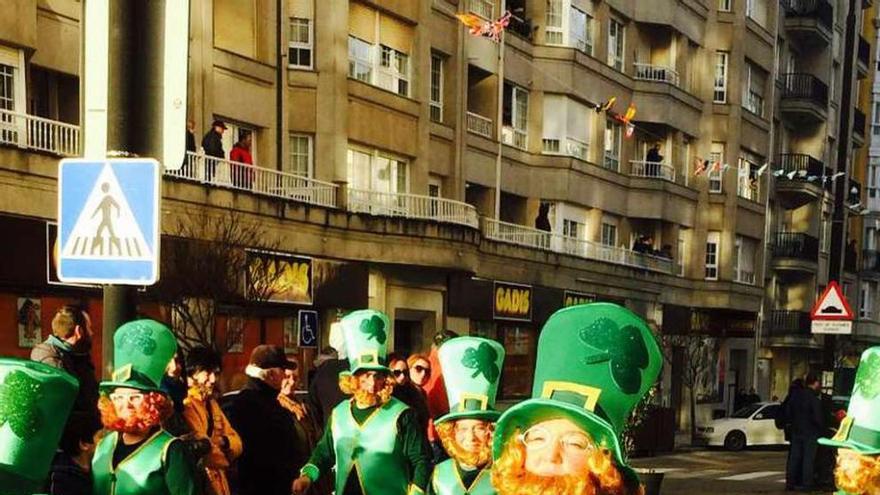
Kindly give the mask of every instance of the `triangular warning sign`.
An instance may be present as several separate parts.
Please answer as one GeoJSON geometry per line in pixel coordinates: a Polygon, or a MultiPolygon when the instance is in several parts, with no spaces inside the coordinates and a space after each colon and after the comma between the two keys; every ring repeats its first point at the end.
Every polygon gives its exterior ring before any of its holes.
{"type": "Polygon", "coordinates": [[[70,259],[77,259],[150,261],[152,257],[151,250],[143,234],[114,173],[110,165],[106,164],[99,175],[62,250],[63,256],[70,259]]]}
{"type": "Polygon", "coordinates": [[[811,318],[815,320],[852,320],[854,316],[853,312],[839,284],[835,281],[831,281],[817,301],[812,310],[811,314],[811,318]]]}

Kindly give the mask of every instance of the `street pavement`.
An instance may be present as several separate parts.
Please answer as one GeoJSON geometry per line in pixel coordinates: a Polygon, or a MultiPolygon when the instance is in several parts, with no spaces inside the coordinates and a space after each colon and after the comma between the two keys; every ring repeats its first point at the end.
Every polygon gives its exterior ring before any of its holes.
{"type": "MultiPolygon", "coordinates": [[[[653,457],[632,459],[633,466],[637,468],[649,468],[665,473],[661,491],[661,495],[699,495],[703,494],[748,495],[756,494],[779,495],[792,495],[784,490],[785,466],[786,452],[781,450],[750,450],[734,453],[721,450],[698,450],[653,457]]],[[[826,494],[831,492],[818,492],[814,494],[826,494]]]]}

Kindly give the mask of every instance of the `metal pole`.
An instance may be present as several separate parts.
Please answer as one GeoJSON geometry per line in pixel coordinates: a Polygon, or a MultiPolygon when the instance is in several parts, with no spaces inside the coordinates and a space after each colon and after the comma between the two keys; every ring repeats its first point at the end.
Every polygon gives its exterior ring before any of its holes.
{"type": "MultiPolygon", "coordinates": [[[[501,197],[502,186],[501,181],[502,156],[503,146],[502,139],[503,131],[502,127],[503,111],[504,79],[504,68],[505,62],[504,58],[506,33],[503,30],[500,34],[498,65],[498,84],[496,124],[497,151],[495,169],[495,182],[494,215],[495,221],[500,221],[501,197]]],[[[501,0],[501,12],[506,12],[506,0],[501,0]]]]}

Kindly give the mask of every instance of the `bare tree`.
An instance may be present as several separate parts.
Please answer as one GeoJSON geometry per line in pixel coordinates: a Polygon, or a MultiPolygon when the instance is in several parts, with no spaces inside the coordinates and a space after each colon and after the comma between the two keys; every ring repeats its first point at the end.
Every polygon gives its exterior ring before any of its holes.
{"type": "Polygon", "coordinates": [[[225,307],[238,307],[237,316],[247,316],[253,307],[272,298],[284,273],[276,267],[269,257],[261,257],[261,252],[277,251],[279,243],[260,224],[245,222],[239,214],[228,212],[220,216],[202,215],[189,216],[180,220],[173,230],[172,236],[165,238],[162,256],[162,277],[157,288],[157,299],[170,305],[175,335],[185,351],[197,346],[212,347],[221,353],[227,352],[241,337],[242,328],[230,325],[222,342],[218,341],[215,329],[217,312],[225,307]]]}
{"type": "Polygon", "coordinates": [[[683,386],[689,390],[689,419],[692,444],[696,439],[696,414],[697,392],[701,376],[714,365],[713,352],[715,348],[713,340],[709,335],[691,333],[689,334],[663,334],[659,336],[664,354],[664,358],[671,367],[673,374],[673,379],[678,379],[683,386]],[[672,366],[672,357],[675,349],[680,349],[681,354],[681,366],[672,366]]]}

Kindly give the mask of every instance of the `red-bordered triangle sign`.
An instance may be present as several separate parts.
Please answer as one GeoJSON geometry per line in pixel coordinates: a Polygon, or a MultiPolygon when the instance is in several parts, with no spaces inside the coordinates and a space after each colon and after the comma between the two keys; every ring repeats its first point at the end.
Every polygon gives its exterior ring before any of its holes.
{"type": "Polygon", "coordinates": [[[854,316],[853,312],[839,284],[835,281],[831,281],[822,294],[818,299],[811,312],[811,318],[814,320],[853,320],[854,316]]]}

